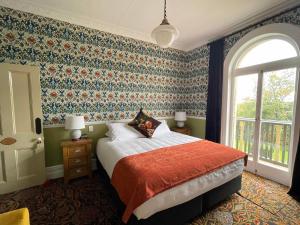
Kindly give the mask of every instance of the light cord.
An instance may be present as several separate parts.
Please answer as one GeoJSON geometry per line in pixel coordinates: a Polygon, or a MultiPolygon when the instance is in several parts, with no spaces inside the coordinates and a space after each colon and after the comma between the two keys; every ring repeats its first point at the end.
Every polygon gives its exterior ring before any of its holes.
{"type": "Polygon", "coordinates": [[[164,19],[168,18],[167,17],[166,6],[166,0],[164,0],[164,19]]]}

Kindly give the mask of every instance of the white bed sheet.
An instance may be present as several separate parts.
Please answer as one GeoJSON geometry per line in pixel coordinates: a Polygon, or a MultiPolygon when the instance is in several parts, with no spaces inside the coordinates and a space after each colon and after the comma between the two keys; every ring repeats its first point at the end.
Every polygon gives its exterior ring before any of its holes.
{"type": "MultiPolygon", "coordinates": [[[[145,219],[158,212],[174,206],[188,201],[212,189],[221,185],[242,174],[244,166],[244,161],[241,159],[219,169],[200,177],[196,178],[177,186],[160,193],[145,202],[136,209],[135,209],[134,213],[138,219],[145,219]]],[[[109,176],[111,178],[116,163],[122,158],[127,156],[145,152],[164,147],[196,141],[201,139],[174,132],[171,132],[156,138],[141,138],[124,141],[112,141],[108,138],[102,138],[98,140],[97,147],[97,155],[99,160],[109,176]]]]}

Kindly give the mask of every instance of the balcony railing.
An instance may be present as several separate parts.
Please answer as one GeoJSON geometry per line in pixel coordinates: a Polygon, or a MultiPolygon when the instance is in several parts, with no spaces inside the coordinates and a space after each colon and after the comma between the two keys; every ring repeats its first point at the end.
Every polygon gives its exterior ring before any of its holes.
{"type": "MultiPolygon", "coordinates": [[[[270,162],[274,164],[282,166],[287,167],[289,158],[290,141],[291,133],[291,127],[292,123],[288,121],[281,121],[265,120],[261,120],[261,132],[259,146],[259,159],[265,161],[270,162]]],[[[253,149],[255,124],[255,120],[250,118],[236,118],[236,126],[234,143],[234,147],[243,151],[249,154],[250,156],[253,155],[253,149]]]]}

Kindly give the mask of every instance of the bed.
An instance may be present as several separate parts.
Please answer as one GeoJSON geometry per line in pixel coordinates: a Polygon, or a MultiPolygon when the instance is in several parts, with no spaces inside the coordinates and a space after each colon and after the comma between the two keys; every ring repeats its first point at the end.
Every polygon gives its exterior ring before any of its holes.
{"type": "MultiPolygon", "coordinates": [[[[212,172],[188,181],[157,194],[142,204],[133,211],[134,215],[129,222],[136,224],[181,224],[198,215],[204,210],[209,208],[237,191],[241,188],[241,176],[244,166],[244,159],[239,159],[212,172]]],[[[112,178],[113,172],[116,165],[119,160],[125,157],[151,151],[159,148],[195,142],[201,140],[197,138],[174,132],[168,132],[158,137],[148,138],[139,138],[121,141],[112,141],[108,138],[102,138],[98,140],[96,153],[101,164],[109,177],[112,178]]]]}

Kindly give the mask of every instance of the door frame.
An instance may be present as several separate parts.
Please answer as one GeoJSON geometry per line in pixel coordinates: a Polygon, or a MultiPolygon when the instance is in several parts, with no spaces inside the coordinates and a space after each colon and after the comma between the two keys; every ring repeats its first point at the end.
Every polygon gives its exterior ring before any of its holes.
{"type": "MultiPolygon", "coordinates": [[[[295,106],[293,119],[295,122],[292,127],[293,133],[294,134],[291,138],[291,150],[288,164],[290,169],[288,172],[288,177],[286,177],[286,171],[278,175],[275,180],[280,183],[290,186],[297,147],[300,125],[300,82],[299,80],[300,52],[299,48],[300,44],[300,28],[294,25],[281,23],[277,23],[264,26],[251,31],[238,41],[230,50],[225,59],[224,64],[223,89],[222,106],[221,133],[221,143],[227,145],[231,145],[230,141],[231,133],[230,127],[232,123],[232,98],[234,83],[234,73],[243,74],[261,73],[261,65],[256,65],[245,68],[235,69],[235,67],[238,61],[247,50],[251,46],[266,38],[275,37],[277,38],[282,37],[282,39],[287,40],[295,47],[298,53],[298,56],[288,60],[281,60],[282,63],[279,68],[277,62],[272,62],[263,64],[264,68],[264,72],[273,71],[277,69],[283,69],[282,64],[287,68],[292,67],[297,67],[297,74],[295,100],[295,106]]],[[[255,166],[253,162],[249,161],[249,165],[245,169],[255,173],[255,166]]],[[[266,169],[261,167],[262,175],[268,178],[268,174],[262,172],[266,169]]]]}

